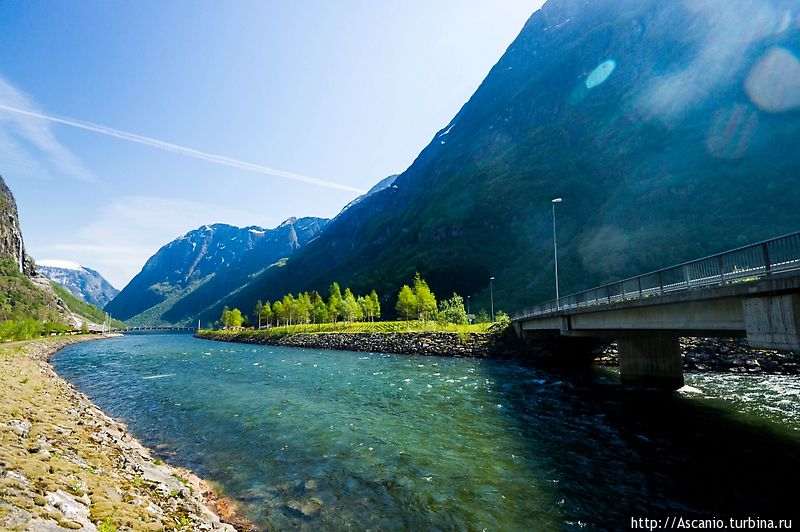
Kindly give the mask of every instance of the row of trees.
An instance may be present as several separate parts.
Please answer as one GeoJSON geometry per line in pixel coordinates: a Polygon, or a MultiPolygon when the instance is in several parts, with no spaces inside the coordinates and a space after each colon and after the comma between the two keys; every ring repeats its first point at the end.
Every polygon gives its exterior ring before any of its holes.
{"type": "MultiPolygon", "coordinates": [[[[361,321],[373,321],[381,319],[381,306],[377,293],[373,290],[369,294],[356,296],[349,287],[342,292],[339,284],[335,282],[330,286],[327,300],[317,292],[305,292],[297,295],[289,294],[274,302],[258,302],[254,310],[254,319],[252,323],[240,310],[225,308],[220,319],[220,324],[226,328],[237,328],[244,325],[271,326],[361,321]]],[[[468,317],[462,296],[454,293],[451,298],[438,302],[426,281],[417,272],[410,285],[404,285],[399,291],[395,308],[399,319],[404,320],[436,321],[440,323],[468,324],[468,317]]],[[[480,311],[476,317],[475,322],[489,322],[489,317],[485,311],[480,311]]]]}
{"type": "MultiPolygon", "coordinates": [[[[329,290],[329,296],[327,300],[317,292],[305,292],[297,295],[289,294],[274,302],[258,302],[254,310],[254,324],[260,327],[276,325],[312,324],[359,321],[372,321],[379,320],[381,316],[381,306],[377,294],[374,290],[369,294],[356,296],[349,287],[342,292],[339,283],[333,282],[329,290]]],[[[228,328],[241,326],[248,321],[238,309],[229,310],[226,306],[220,319],[221,326],[228,328]]]]}
{"type": "Polygon", "coordinates": [[[405,285],[401,288],[398,294],[396,308],[399,319],[428,321],[435,320],[441,323],[468,324],[468,316],[464,306],[463,298],[455,292],[451,298],[437,303],[435,295],[431,290],[426,281],[417,273],[414,278],[411,286],[405,285]]]}
{"type": "Polygon", "coordinates": [[[0,342],[27,340],[53,334],[62,334],[68,331],[69,327],[61,323],[55,322],[49,322],[43,323],[34,319],[24,319],[20,320],[6,320],[0,321],[0,342]]]}

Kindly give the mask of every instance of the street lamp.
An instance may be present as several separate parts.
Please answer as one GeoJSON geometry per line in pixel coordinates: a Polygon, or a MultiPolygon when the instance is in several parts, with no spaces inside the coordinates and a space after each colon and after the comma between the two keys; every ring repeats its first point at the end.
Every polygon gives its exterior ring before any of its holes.
{"type": "Polygon", "coordinates": [[[492,283],[495,278],[496,277],[492,276],[490,278],[490,294],[491,316],[491,320],[493,324],[495,320],[494,314],[493,299],[493,283],[492,283]]]}
{"type": "Polygon", "coordinates": [[[472,297],[468,295],[467,298],[467,314],[469,317],[470,311],[470,297],[472,297]]]}
{"type": "Polygon", "coordinates": [[[555,275],[555,285],[556,297],[557,309],[561,310],[560,309],[559,287],[558,274],[557,240],[556,235],[556,228],[555,205],[562,202],[562,198],[559,197],[552,200],[553,231],[554,253],[555,275]]]}

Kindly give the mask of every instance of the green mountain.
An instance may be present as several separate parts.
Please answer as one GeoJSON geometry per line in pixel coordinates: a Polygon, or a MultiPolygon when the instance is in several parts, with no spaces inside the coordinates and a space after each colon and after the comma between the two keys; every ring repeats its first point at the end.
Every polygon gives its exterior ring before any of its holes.
{"type": "MultiPolygon", "coordinates": [[[[85,301],[71,293],[68,289],[52,281],[51,285],[56,294],[73,314],[84,318],[91,323],[102,325],[106,318],[106,313],[98,307],[85,301]]],[[[115,319],[111,319],[110,325],[115,328],[123,328],[127,325],[123,322],[115,319]]]]}
{"type": "Polygon", "coordinates": [[[554,297],[552,198],[564,198],[557,206],[561,294],[565,294],[784,233],[800,229],[800,150],[795,146],[800,135],[800,30],[792,17],[797,1],[685,2],[670,0],[550,0],[532,17],[471,98],[391,186],[356,203],[329,224],[320,236],[290,258],[284,267],[267,269],[236,293],[205,311],[204,318],[214,319],[223,304],[249,310],[257,299],[273,299],[287,292],[325,288],[334,279],[361,292],[376,288],[391,309],[397,288],[419,270],[439,296],[455,291],[472,297],[473,310],[488,306],[489,276],[494,276],[494,307],[510,311],[554,297]]]}

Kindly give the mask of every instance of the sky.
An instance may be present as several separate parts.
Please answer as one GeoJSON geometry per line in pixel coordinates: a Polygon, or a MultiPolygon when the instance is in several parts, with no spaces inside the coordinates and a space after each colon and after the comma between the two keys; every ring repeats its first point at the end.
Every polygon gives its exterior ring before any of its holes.
{"type": "Polygon", "coordinates": [[[334,217],[344,205],[384,177],[405,170],[438,130],[446,126],[482,81],[543,0],[410,0],[402,2],[354,0],[233,1],[4,1],[0,3],[0,172],[17,198],[26,245],[33,258],[71,260],[98,270],[121,289],[162,245],[208,222],[273,227],[292,216],[334,217]]]}

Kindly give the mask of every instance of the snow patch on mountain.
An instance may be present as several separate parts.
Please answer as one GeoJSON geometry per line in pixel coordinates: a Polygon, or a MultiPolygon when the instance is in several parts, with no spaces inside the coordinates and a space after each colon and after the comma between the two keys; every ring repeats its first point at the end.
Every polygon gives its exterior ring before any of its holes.
{"type": "Polygon", "coordinates": [[[37,260],[35,265],[51,268],[65,269],[66,270],[83,271],[84,269],[81,265],[75,262],[71,261],[63,260],[52,259],[48,260],[37,260]]]}

